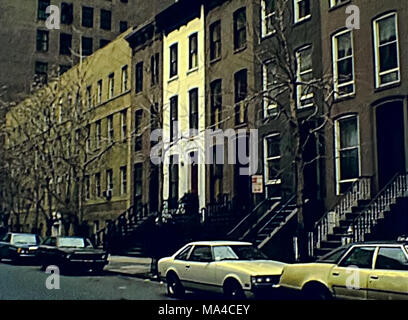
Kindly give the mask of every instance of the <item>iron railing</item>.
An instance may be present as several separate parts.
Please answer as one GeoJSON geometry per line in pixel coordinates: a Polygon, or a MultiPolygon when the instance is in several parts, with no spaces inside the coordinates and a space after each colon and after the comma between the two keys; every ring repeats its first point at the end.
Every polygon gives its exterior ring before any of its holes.
{"type": "Polygon", "coordinates": [[[325,213],[323,217],[315,224],[314,231],[309,233],[309,251],[312,256],[313,254],[313,248],[320,248],[321,242],[327,240],[327,236],[333,232],[334,226],[339,226],[341,220],[345,220],[346,216],[346,213],[350,212],[351,208],[357,205],[358,201],[371,199],[371,177],[361,177],[351,185],[349,189],[343,194],[337,203],[332,209],[325,213]]]}
{"type": "Polygon", "coordinates": [[[377,195],[371,202],[354,220],[352,225],[353,231],[352,237],[354,242],[365,241],[365,235],[371,233],[372,229],[377,223],[379,219],[384,217],[384,211],[388,210],[391,204],[395,203],[398,197],[404,197],[408,195],[408,173],[396,174],[390,181],[377,195]]]}

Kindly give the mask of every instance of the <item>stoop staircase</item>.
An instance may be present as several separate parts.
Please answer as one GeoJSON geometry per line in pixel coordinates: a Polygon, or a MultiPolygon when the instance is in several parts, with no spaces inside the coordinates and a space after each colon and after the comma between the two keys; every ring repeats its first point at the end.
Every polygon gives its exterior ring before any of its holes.
{"type": "Polygon", "coordinates": [[[391,215],[393,210],[393,206],[396,205],[399,199],[408,197],[408,174],[396,174],[390,181],[375,197],[371,198],[371,178],[364,177],[355,182],[348,191],[342,197],[335,207],[324,215],[315,225],[314,231],[309,233],[309,256],[318,258],[343,245],[352,242],[360,242],[375,239],[375,228],[383,222],[387,216],[391,215]]]}

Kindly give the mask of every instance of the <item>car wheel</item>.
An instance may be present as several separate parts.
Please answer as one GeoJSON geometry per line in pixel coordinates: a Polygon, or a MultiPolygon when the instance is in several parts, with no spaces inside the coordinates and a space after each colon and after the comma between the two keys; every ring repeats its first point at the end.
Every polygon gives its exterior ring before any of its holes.
{"type": "Polygon", "coordinates": [[[331,300],[332,296],[329,290],[324,286],[320,284],[313,284],[309,285],[306,285],[302,291],[302,298],[306,300],[331,300]]]}
{"type": "Polygon", "coordinates": [[[245,294],[239,282],[233,279],[229,280],[228,279],[224,285],[224,289],[223,289],[225,297],[230,300],[242,300],[246,298],[245,294]]]}
{"type": "Polygon", "coordinates": [[[166,278],[167,282],[167,292],[169,296],[178,298],[182,297],[185,293],[185,290],[178,277],[175,273],[172,272],[168,274],[166,278]]]}

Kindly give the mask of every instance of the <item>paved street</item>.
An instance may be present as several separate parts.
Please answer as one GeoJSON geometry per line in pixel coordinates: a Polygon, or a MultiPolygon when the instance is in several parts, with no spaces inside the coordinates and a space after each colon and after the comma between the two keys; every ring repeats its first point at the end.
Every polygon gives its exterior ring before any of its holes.
{"type": "Polygon", "coordinates": [[[41,271],[38,266],[17,266],[2,262],[0,265],[0,300],[105,300],[159,300],[170,299],[165,295],[166,289],[164,284],[141,279],[112,274],[107,273],[101,276],[84,275],[82,276],[61,276],[60,286],[60,290],[48,290],[45,285],[46,280],[49,275],[41,271]]]}

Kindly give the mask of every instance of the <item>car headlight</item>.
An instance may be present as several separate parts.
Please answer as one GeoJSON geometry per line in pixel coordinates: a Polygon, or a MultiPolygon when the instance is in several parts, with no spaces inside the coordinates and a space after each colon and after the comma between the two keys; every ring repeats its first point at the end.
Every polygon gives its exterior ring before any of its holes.
{"type": "Polygon", "coordinates": [[[26,253],[26,250],[21,248],[18,248],[17,251],[18,254],[22,254],[26,253]]]}
{"type": "Polygon", "coordinates": [[[280,280],[280,275],[271,275],[269,276],[255,276],[251,277],[251,282],[253,285],[260,284],[278,284],[280,280]]]}
{"type": "Polygon", "coordinates": [[[105,254],[101,256],[101,259],[104,260],[107,258],[107,255],[105,254]]]}
{"type": "Polygon", "coordinates": [[[66,259],[70,259],[72,255],[73,254],[66,254],[65,257],[66,259]]]}

